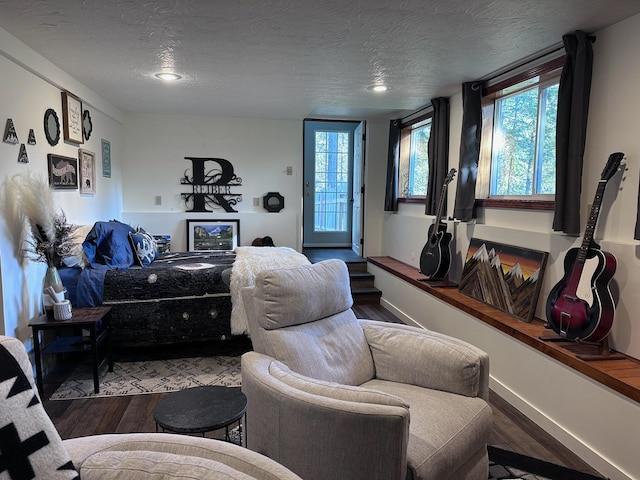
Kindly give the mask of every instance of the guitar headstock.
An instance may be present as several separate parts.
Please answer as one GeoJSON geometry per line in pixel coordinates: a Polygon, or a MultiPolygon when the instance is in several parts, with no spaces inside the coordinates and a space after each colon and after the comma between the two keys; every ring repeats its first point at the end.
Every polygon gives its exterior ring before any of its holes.
{"type": "Polygon", "coordinates": [[[457,171],[455,168],[452,168],[448,173],[444,181],[444,185],[448,185],[453,179],[454,178],[457,171]]]}
{"type": "Polygon", "coordinates": [[[616,172],[619,168],[622,160],[624,157],[624,153],[619,152],[615,152],[610,155],[604,169],[603,170],[601,176],[601,180],[605,180],[608,181],[616,172]]]}

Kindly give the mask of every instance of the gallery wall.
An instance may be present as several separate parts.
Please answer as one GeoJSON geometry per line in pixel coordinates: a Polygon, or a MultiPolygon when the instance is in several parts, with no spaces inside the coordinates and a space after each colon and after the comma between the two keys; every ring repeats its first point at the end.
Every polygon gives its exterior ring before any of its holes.
{"type": "MultiPolygon", "coordinates": [[[[74,79],[34,52],[0,28],[0,95],[2,134],[8,118],[13,120],[19,142],[25,144],[29,163],[18,163],[19,146],[0,142],[0,186],[10,176],[29,173],[48,177],[47,154],[78,158],[79,146],[96,154],[96,194],[81,194],[78,189],[55,191],[54,196],[58,206],[65,212],[69,223],[78,224],[94,223],[97,218],[120,218],[122,207],[122,193],[120,165],[123,153],[124,139],[122,126],[123,114],[74,79]],[[92,117],[93,129],[88,141],[80,145],[64,142],[61,92],[66,89],[80,98],[92,117]],[[44,133],[44,114],[49,107],[55,110],[61,124],[60,141],[54,147],[48,143],[44,133]],[[111,145],[112,177],[102,177],[101,161],[101,139],[107,139],[111,145]],[[28,131],[34,129],[36,145],[27,145],[28,131]]],[[[28,262],[23,264],[21,257],[15,254],[8,227],[0,215],[0,282],[2,294],[0,301],[0,333],[15,336],[25,341],[30,337],[31,332],[27,325],[28,321],[38,315],[40,310],[42,283],[45,268],[44,264],[28,262]]]]}

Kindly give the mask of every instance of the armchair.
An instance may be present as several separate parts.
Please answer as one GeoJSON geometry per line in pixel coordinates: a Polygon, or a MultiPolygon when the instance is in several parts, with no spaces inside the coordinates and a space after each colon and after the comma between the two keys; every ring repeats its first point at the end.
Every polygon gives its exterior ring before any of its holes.
{"type": "Polygon", "coordinates": [[[96,480],[188,479],[249,480],[302,480],[297,475],[270,459],[239,446],[212,439],[165,433],[108,434],[62,440],[42,406],[34,383],[32,367],[23,344],[17,339],[0,335],[0,478],[17,479],[44,478],[48,480],[71,479],[96,480]]]}
{"type": "Polygon", "coordinates": [[[477,348],[460,340],[423,329],[404,325],[357,319],[351,309],[352,301],[346,264],[339,260],[329,260],[314,264],[261,272],[256,276],[254,287],[246,287],[242,293],[254,349],[242,357],[242,388],[248,399],[247,422],[247,447],[286,466],[306,480],[331,480],[339,478],[354,480],[453,479],[485,480],[488,475],[487,444],[492,426],[492,413],[488,403],[488,355],[477,348]]]}

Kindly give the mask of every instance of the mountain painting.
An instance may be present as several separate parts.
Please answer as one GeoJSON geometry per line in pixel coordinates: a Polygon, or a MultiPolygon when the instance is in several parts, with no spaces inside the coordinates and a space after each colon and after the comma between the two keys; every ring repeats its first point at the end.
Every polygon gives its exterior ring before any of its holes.
{"type": "Polygon", "coordinates": [[[472,238],[469,247],[459,287],[461,293],[481,301],[528,323],[533,319],[542,283],[543,275],[548,253],[509,245],[472,238]]]}

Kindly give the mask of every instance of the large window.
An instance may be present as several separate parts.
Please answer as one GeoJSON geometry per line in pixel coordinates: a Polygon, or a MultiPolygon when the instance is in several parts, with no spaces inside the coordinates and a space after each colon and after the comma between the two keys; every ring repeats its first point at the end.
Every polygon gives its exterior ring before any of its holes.
{"type": "Polygon", "coordinates": [[[428,144],[431,131],[431,117],[429,116],[414,123],[410,123],[402,126],[400,153],[400,186],[399,198],[408,199],[416,199],[425,200],[427,191],[429,167],[428,156],[428,144]]]}
{"type": "Polygon", "coordinates": [[[488,88],[483,101],[483,129],[479,176],[477,186],[476,198],[503,199],[525,199],[552,200],[555,192],[556,130],[558,89],[563,59],[559,58],[488,88]]]}

